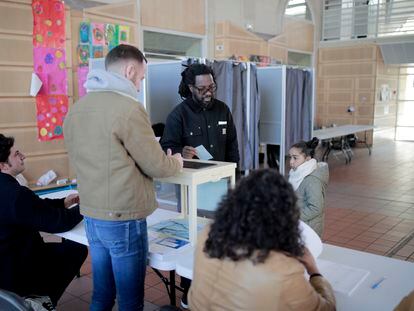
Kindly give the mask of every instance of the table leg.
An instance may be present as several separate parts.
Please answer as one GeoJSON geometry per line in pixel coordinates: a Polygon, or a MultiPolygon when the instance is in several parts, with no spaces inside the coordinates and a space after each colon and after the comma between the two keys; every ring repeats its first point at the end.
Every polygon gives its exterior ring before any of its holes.
{"type": "Polygon", "coordinates": [[[183,291],[181,288],[176,286],[175,283],[175,270],[173,270],[169,271],[169,279],[165,277],[161,273],[158,269],[152,268],[153,270],[158,276],[164,284],[166,288],[168,295],[170,299],[170,304],[174,306],[176,305],[176,289],[183,291]]]}
{"type": "Polygon", "coordinates": [[[189,220],[189,235],[190,243],[193,247],[195,245],[197,237],[197,185],[193,183],[191,183],[188,187],[188,198],[189,220]]]}
{"type": "Polygon", "coordinates": [[[185,185],[180,185],[181,201],[181,214],[185,217],[187,217],[188,213],[188,205],[187,190],[187,186],[185,185]]]}

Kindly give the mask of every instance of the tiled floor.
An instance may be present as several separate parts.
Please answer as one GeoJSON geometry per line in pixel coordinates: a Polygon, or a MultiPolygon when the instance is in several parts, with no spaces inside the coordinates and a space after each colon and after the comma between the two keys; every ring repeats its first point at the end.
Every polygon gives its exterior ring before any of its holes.
{"type": "MultiPolygon", "coordinates": [[[[358,148],[354,150],[355,155],[351,163],[347,166],[341,155],[332,155],[329,160],[330,170],[330,180],[327,193],[324,242],[340,246],[414,262],[414,143],[404,142],[397,142],[381,137],[376,137],[373,151],[370,157],[366,148],[358,148]]],[[[58,311],[87,310],[91,297],[92,285],[90,261],[88,258],[81,271],[82,276],[71,283],[58,305],[58,311]]],[[[154,272],[148,269],[145,287],[146,311],[152,311],[169,302],[164,286],[154,272]]]]}

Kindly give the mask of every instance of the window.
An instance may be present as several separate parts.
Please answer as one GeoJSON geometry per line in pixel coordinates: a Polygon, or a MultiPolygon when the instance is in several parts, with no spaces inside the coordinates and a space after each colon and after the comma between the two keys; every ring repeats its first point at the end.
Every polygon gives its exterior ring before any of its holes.
{"type": "Polygon", "coordinates": [[[202,57],[202,40],[201,38],[179,35],[149,31],[144,31],[144,52],[148,58],[171,59],[179,59],[183,57],[202,57]]]}
{"type": "Polygon", "coordinates": [[[306,2],[306,0],[290,0],[287,6],[285,11],[285,15],[291,16],[293,17],[305,19],[311,21],[312,21],[311,13],[308,6],[306,2]]]}
{"type": "Polygon", "coordinates": [[[301,66],[308,67],[312,67],[312,55],[310,54],[288,51],[288,64],[291,65],[301,66]]]}

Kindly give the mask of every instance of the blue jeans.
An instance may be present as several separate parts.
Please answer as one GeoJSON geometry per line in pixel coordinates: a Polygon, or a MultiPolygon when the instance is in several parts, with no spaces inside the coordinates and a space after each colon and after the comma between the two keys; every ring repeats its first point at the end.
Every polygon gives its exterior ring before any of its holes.
{"type": "Polygon", "coordinates": [[[90,306],[90,311],[111,311],[117,297],[119,311],[134,310],[143,310],[144,302],[144,287],[148,249],[147,223],[145,219],[125,221],[109,221],[101,220],[85,217],[85,228],[90,247],[90,251],[92,259],[93,287],[93,291],[92,302],[90,306]]]}

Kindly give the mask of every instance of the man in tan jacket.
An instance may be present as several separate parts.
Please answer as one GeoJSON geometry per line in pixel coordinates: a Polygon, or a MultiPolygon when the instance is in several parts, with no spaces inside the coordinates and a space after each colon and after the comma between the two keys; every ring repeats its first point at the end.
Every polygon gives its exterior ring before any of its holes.
{"type": "Polygon", "coordinates": [[[137,100],[137,95],[146,70],[146,59],[137,48],[127,45],[120,45],[110,51],[105,60],[106,70],[91,70],[85,85],[89,93],[79,100],[70,110],[64,121],[64,133],[70,161],[76,172],[81,203],[81,212],[85,217],[85,226],[92,258],[93,280],[94,285],[91,310],[111,310],[116,296],[120,310],[143,310],[144,285],[148,247],[146,217],[152,213],[157,206],[152,178],[173,176],[182,169],[182,159],[180,154],[171,155],[170,150],[165,154],[154,136],[148,116],[144,108],[137,100]]]}

